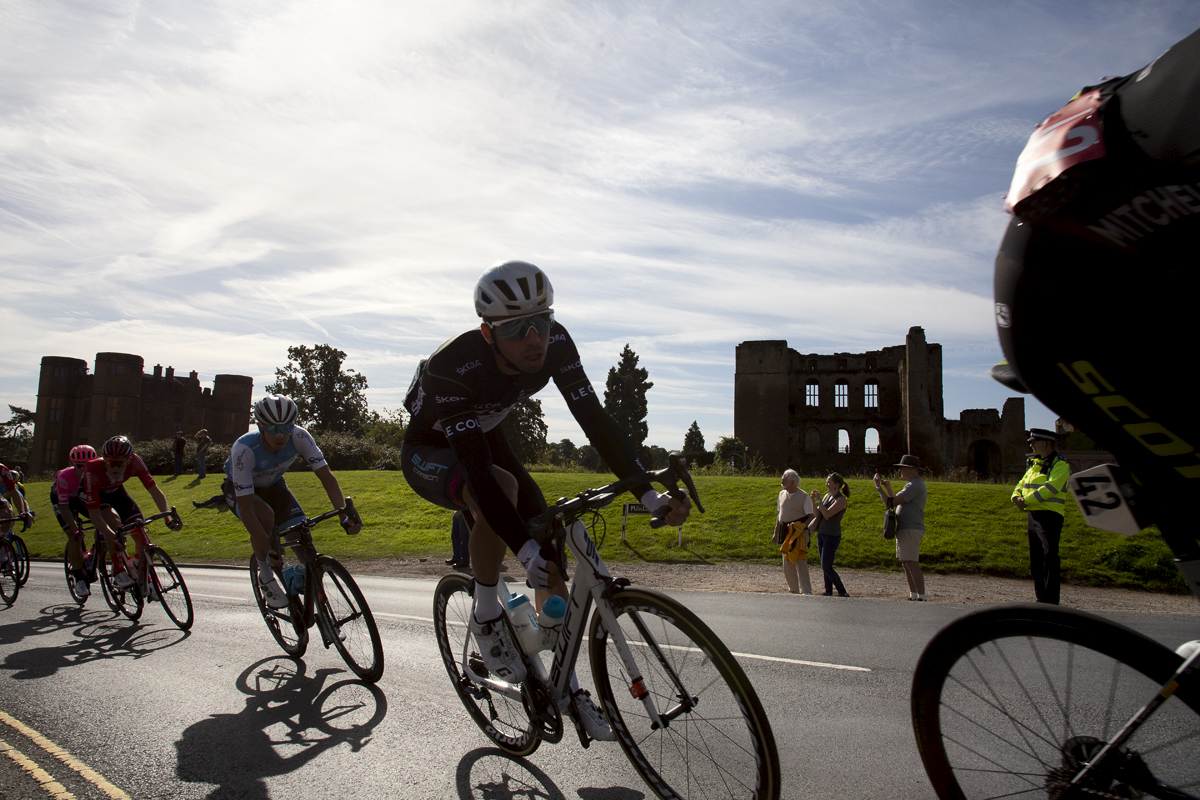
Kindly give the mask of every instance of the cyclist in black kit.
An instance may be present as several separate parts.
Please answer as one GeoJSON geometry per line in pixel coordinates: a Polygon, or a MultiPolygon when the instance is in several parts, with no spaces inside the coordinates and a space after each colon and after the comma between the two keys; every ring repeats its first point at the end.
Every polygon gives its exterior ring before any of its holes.
{"type": "MultiPolygon", "coordinates": [[[[524,566],[539,603],[551,593],[567,597],[567,589],[550,553],[543,553],[527,531],[525,522],[547,508],[540,490],[519,461],[498,427],[513,405],[539,391],[553,380],[588,439],[619,478],[643,472],[631,439],[602,407],[581,365],[580,356],[566,329],[553,318],[553,287],[537,266],[517,260],[491,266],[479,279],[474,290],[475,308],[483,324],[444,343],[419,366],[404,403],[411,416],[402,447],[403,474],[418,495],[449,510],[469,509],[475,518],[468,549],[477,585],[472,630],[489,671],[514,683],[524,679],[524,668],[501,620],[504,610],[495,591],[506,549],[510,547],[524,566]]],[[[657,492],[648,483],[634,492],[653,512],[665,513],[669,525],[683,524],[691,505],[657,492]]],[[[577,700],[589,733],[596,739],[613,740],[613,735],[602,713],[576,684],[577,700]]]]}

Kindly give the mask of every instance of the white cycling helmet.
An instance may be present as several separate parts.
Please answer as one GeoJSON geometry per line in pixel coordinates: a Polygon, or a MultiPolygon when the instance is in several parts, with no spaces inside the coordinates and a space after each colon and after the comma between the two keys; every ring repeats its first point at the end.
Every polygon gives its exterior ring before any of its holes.
{"type": "Polygon", "coordinates": [[[538,266],[523,261],[505,261],[492,266],[479,277],[474,292],[475,310],[480,317],[493,318],[517,316],[531,314],[550,309],[553,303],[553,290],[547,277],[538,266]]]}
{"type": "Polygon", "coordinates": [[[286,396],[272,396],[268,395],[256,403],[254,407],[255,421],[261,425],[284,425],[294,423],[298,415],[298,408],[295,402],[286,396]]]}

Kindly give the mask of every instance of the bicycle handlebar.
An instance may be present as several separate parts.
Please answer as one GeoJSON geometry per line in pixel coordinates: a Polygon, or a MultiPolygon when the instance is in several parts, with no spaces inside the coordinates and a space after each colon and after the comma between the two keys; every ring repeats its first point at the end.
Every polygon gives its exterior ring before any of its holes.
{"type": "MultiPolygon", "coordinates": [[[[573,498],[561,498],[545,512],[533,518],[529,524],[530,536],[542,542],[553,520],[569,516],[577,516],[589,510],[596,510],[610,504],[617,496],[639,484],[657,483],[665,488],[670,496],[680,500],[689,498],[701,513],[705,512],[692,478],[687,469],[687,459],[678,453],[670,453],[667,467],[660,470],[643,472],[614,482],[605,486],[582,491],[573,498]],[[681,480],[687,491],[678,487],[681,480]]],[[[650,524],[655,529],[665,524],[665,517],[669,511],[666,506],[656,512],[650,524]]]]}
{"type": "Polygon", "coordinates": [[[304,527],[310,527],[345,512],[349,521],[361,527],[362,520],[351,498],[348,495],[345,499],[345,505],[343,509],[333,509],[317,516],[307,518],[300,522],[278,531],[276,535],[282,537],[304,527]]]}
{"type": "Polygon", "coordinates": [[[10,522],[23,521],[29,519],[33,519],[35,515],[30,511],[26,511],[16,516],[7,518],[0,518],[0,524],[4,524],[10,522]]]}
{"type": "Polygon", "coordinates": [[[147,518],[139,517],[114,529],[114,533],[125,533],[149,523],[157,520],[167,518],[172,522],[181,524],[181,520],[176,508],[172,507],[169,511],[160,513],[147,518]]]}

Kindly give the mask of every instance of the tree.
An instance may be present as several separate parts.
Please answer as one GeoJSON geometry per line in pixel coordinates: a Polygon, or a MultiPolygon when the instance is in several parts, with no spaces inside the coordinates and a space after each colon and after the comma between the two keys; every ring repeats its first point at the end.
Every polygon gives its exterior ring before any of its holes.
{"type": "Polygon", "coordinates": [[[586,444],[579,447],[579,463],[585,469],[591,472],[598,472],[607,467],[596,449],[591,444],[586,444]]]}
{"type": "Polygon", "coordinates": [[[299,405],[299,419],[301,423],[317,430],[357,433],[369,419],[364,391],[368,386],[366,377],[352,370],[343,371],[341,366],[347,354],[327,344],[322,344],[309,348],[303,345],[288,348],[288,367],[276,369],[276,382],[266,387],[267,392],[288,395],[299,405]]]}
{"type": "Polygon", "coordinates": [[[540,401],[527,397],[515,404],[501,424],[502,431],[517,457],[525,464],[537,463],[543,456],[547,447],[547,435],[548,429],[544,419],[540,401]]]}
{"type": "Polygon", "coordinates": [[[403,438],[407,425],[406,412],[402,409],[390,410],[384,407],[383,414],[375,411],[370,411],[361,430],[361,436],[368,440],[399,449],[402,445],[403,438]]]}
{"type": "Polygon", "coordinates": [[[13,461],[27,461],[31,453],[34,421],[34,412],[27,409],[9,404],[12,419],[0,424],[0,451],[6,459],[13,461]]]}
{"type": "Polygon", "coordinates": [[[742,441],[735,437],[728,437],[722,436],[715,447],[714,452],[716,462],[741,469],[746,467],[747,460],[746,447],[742,441]]]}
{"type": "Polygon", "coordinates": [[[621,425],[639,450],[648,435],[647,417],[648,409],[646,394],[654,384],[648,381],[648,370],[637,367],[639,358],[626,344],[621,354],[619,364],[609,370],[605,392],[604,409],[621,425]]]}
{"type": "Polygon", "coordinates": [[[698,426],[698,421],[693,421],[685,435],[683,450],[685,453],[692,452],[699,453],[705,451],[705,442],[704,437],[698,426]]]}
{"type": "Polygon", "coordinates": [[[656,445],[650,445],[644,447],[642,451],[642,458],[643,466],[648,470],[652,470],[663,469],[669,465],[669,457],[670,453],[663,447],[656,445]]]}
{"type": "Polygon", "coordinates": [[[579,449],[568,439],[564,439],[556,444],[551,444],[547,446],[547,453],[550,463],[555,465],[566,466],[576,463],[579,459],[579,449]]]}

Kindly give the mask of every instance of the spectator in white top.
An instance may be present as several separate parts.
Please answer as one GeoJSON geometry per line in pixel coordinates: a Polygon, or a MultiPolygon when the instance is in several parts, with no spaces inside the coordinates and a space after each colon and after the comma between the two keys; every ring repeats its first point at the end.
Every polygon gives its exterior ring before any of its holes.
{"type": "Polygon", "coordinates": [[[778,495],[775,540],[781,546],[783,571],[790,592],[805,595],[813,595],[807,564],[809,537],[805,524],[812,517],[813,509],[811,498],[804,491],[799,491],[800,485],[799,475],[791,468],[783,473],[781,480],[782,489],[778,495]]]}

